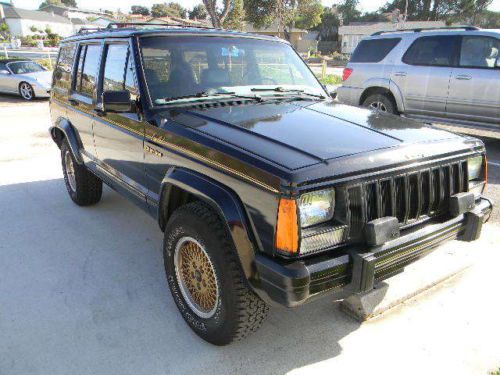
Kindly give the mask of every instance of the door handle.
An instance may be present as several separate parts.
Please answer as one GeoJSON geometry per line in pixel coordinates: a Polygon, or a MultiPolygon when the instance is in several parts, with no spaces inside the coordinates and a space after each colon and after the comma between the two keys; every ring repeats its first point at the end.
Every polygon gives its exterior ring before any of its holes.
{"type": "Polygon", "coordinates": [[[69,103],[74,106],[78,106],[79,104],[79,102],[77,100],[73,99],[69,99],[69,103]]]}
{"type": "Polygon", "coordinates": [[[408,74],[405,72],[395,72],[394,75],[400,77],[404,77],[408,74]]]}
{"type": "Polygon", "coordinates": [[[459,80],[471,80],[472,78],[471,76],[463,75],[460,75],[456,76],[456,79],[459,80]]]}

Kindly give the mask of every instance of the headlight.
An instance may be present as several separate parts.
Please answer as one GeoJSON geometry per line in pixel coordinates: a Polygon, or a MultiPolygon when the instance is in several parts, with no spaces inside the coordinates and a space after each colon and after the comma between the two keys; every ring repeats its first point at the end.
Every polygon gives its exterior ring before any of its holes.
{"type": "Polygon", "coordinates": [[[334,214],[335,200],[335,190],[330,189],[303,194],[299,199],[298,204],[299,206],[300,224],[302,228],[308,227],[313,225],[331,220],[334,214]]]}
{"type": "Polygon", "coordinates": [[[469,181],[479,179],[480,177],[483,165],[483,157],[484,156],[480,155],[468,159],[467,166],[468,164],[468,175],[469,181]]]}

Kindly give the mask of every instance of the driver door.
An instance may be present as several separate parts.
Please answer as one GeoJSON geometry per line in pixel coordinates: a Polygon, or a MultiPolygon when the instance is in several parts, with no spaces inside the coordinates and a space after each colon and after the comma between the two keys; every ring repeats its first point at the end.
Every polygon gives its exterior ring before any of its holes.
{"type": "Polygon", "coordinates": [[[138,94],[133,56],[128,41],[105,42],[102,63],[102,77],[99,82],[97,99],[95,111],[96,115],[94,126],[94,140],[98,157],[102,168],[119,180],[138,197],[145,199],[147,190],[144,186],[145,173],[144,164],[144,125],[135,104],[138,94]],[[112,113],[104,110],[102,99],[104,91],[125,91],[130,91],[132,104],[129,112],[112,113]]]}

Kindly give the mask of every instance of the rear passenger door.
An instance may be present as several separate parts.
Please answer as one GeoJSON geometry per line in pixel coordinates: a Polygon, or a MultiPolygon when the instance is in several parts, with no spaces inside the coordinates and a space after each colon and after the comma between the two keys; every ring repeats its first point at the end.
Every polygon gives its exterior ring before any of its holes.
{"type": "Polygon", "coordinates": [[[95,159],[96,155],[94,144],[92,131],[95,114],[94,110],[97,97],[96,89],[98,78],[102,47],[102,43],[91,43],[89,44],[80,44],[77,57],[77,64],[72,85],[72,89],[69,98],[69,105],[71,109],[68,112],[68,117],[72,125],[77,132],[82,145],[81,153],[89,159],[95,159]]]}
{"type": "Polygon", "coordinates": [[[126,184],[128,189],[132,189],[134,193],[144,199],[147,191],[144,187],[145,170],[144,165],[144,125],[135,105],[132,105],[130,112],[111,113],[103,111],[102,97],[104,91],[128,91],[131,95],[131,103],[136,103],[138,95],[134,61],[128,41],[113,41],[105,43],[103,56],[102,77],[98,86],[98,97],[96,105],[96,117],[94,125],[94,139],[100,164],[106,171],[126,184]]]}
{"type": "Polygon", "coordinates": [[[500,49],[500,40],[489,36],[462,36],[458,68],[453,68],[450,84],[450,91],[447,104],[447,112],[449,117],[464,120],[496,123],[500,123],[500,66],[497,67],[498,56],[500,49]]]}
{"type": "Polygon", "coordinates": [[[390,79],[395,82],[402,92],[406,113],[422,115],[445,116],[446,102],[448,95],[448,87],[453,67],[456,63],[456,58],[459,38],[454,36],[423,36],[416,39],[411,45],[403,56],[401,62],[395,65],[390,79]]]}

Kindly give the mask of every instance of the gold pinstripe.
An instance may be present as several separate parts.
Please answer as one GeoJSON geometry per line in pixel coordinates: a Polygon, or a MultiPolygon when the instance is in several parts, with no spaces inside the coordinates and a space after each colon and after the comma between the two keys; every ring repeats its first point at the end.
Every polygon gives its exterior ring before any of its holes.
{"type": "MultiPolygon", "coordinates": [[[[185,148],[171,143],[157,137],[151,136],[146,136],[145,134],[127,126],[108,119],[105,120],[105,121],[141,136],[144,136],[146,141],[152,141],[163,145],[169,148],[186,154],[194,158],[228,172],[253,183],[274,193],[279,193],[279,191],[273,187],[241,172],[210,159],[185,148]]],[[[80,109],[76,109],[95,118],[95,114],[91,112],[80,109]]],[[[59,100],[54,98],[53,100],[63,105],[72,109],[74,108],[59,100]]]]}

